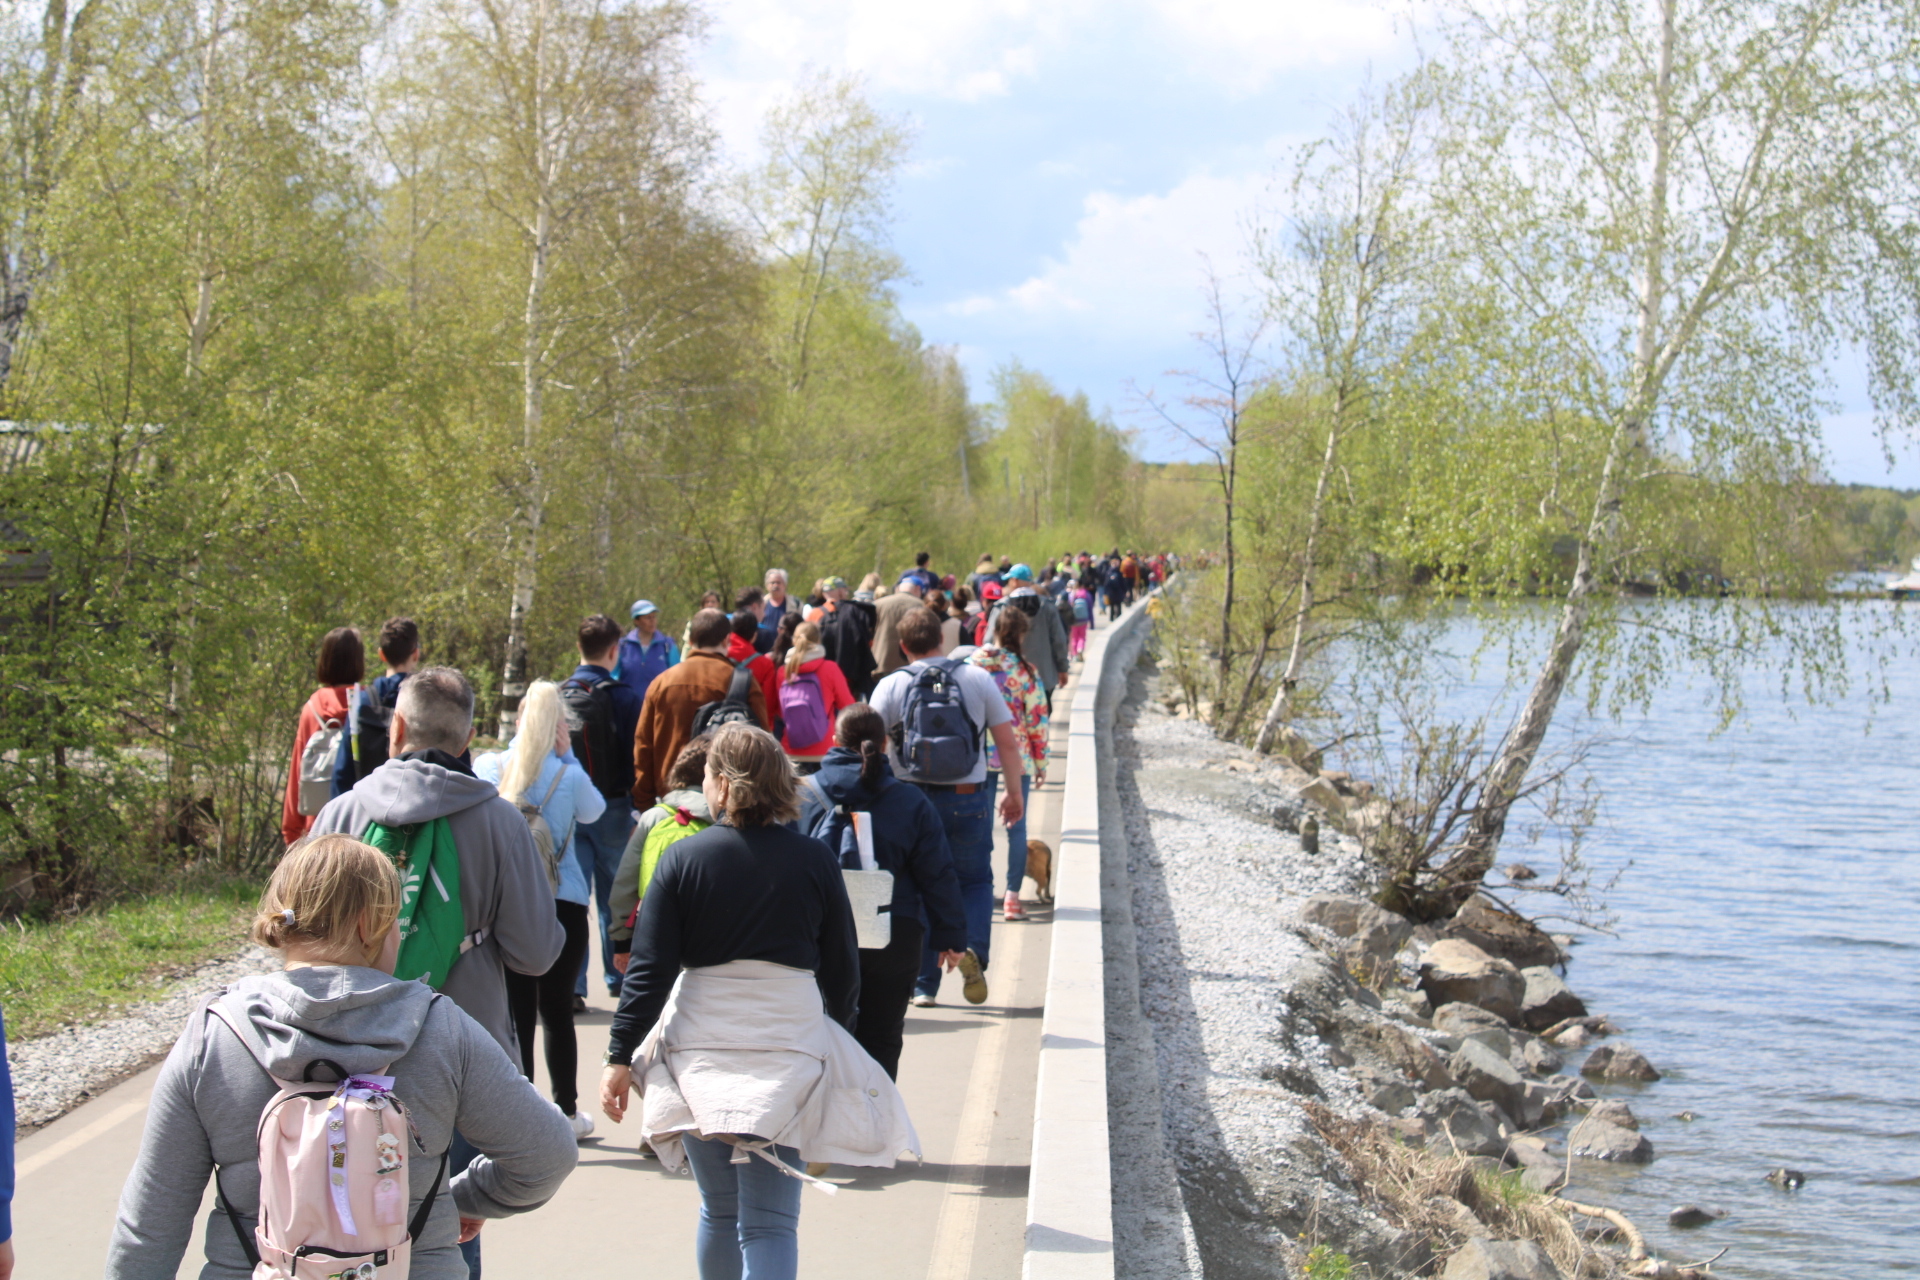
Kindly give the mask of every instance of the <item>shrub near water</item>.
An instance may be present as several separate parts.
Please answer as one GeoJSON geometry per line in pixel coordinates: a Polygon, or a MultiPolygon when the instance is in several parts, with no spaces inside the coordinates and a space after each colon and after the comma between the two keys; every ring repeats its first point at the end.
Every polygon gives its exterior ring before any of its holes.
{"type": "Polygon", "coordinates": [[[0,928],[0,1007],[5,1007],[8,1035],[16,1041],[44,1034],[66,1023],[97,1018],[133,1001],[152,997],[181,972],[203,962],[233,954],[242,944],[260,887],[253,881],[235,878],[217,880],[130,901],[63,920],[38,922],[19,919],[0,928]]]}

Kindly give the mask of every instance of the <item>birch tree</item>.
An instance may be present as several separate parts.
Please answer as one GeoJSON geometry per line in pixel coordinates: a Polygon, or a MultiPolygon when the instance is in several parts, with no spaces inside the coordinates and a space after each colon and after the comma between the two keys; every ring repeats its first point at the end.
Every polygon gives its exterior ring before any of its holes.
{"type": "MultiPolygon", "coordinates": [[[[1469,491],[1451,490],[1449,520],[1483,519],[1484,551],[1499,520],[1521,515],[1572,540],[1554,628],[1529,693],[1494,755],[1467,834],[1438,876],[1437,908],[1465,900],[1489,866],[1566,689],[1585,658],[1641,696],[1656,682],[1663,643],[1707,658],[1721,673],[1755,653],[1752,641],[1770,633],[1789,643],[1810,687],[1836,678],[1832,627],[1774,616],[1772,599],[1815,589],[1823,566],[1801,553],[1792,529],[1816,510],[1828,361],[1848,349],[1862,352],[1882,429],[1910,431],[1920,408],[1920,253],[1916,253],[1920,5],[1872,0],[1533,0],[1515,5],[1457,5],[1435,78],[1447,127],[1434,206],[1448,228],[1459,339],[1477,362],[1476,392],[1525,417],[1527,448],[1471,455],[1469,491]],[[1732,599],[1695,610],[1665,634],[1621,614],[1616,587],[1654,564],[1656,584],[1673,589],[1656,562],[1684,522],[1710,516],[1746,526],[1748,563],[1730,569],[1732,599]]],[[[1482,556],[1483,582],[1503,569],[1482,556]]]]}

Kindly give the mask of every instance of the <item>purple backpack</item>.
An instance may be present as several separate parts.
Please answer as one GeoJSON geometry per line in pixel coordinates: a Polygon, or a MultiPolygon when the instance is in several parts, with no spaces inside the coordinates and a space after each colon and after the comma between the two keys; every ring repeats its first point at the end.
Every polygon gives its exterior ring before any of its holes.
{"type": "Polygon", "coordinates": [[[827,713],[824,694],[817,676],[809,671],[785,679],[779,691],[780,714],[784,720],[787,742],[796,749],[810,747],[828,737],[832,727],[827,713]]]}

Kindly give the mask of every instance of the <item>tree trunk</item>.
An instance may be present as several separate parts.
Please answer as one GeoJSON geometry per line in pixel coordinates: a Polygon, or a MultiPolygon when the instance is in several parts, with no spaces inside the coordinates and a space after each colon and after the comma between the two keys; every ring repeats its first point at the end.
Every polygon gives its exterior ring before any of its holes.
{"type": "Polygon", "coordinates": [[[1316,557],[1331,476],[1336,465],[1339,442],[1347,397],[1344,388],[1335,405],[1309,516],[1309,524],[1305,542],[1299,594],[1288,661],[1257,738],[1255,748],[1263,754],[1268,750],[1282,723],[1293,718],[1292,695],[1298,683],[1304,662],[1304,642],[1308,621],[1315,604],[1316,557]]]}

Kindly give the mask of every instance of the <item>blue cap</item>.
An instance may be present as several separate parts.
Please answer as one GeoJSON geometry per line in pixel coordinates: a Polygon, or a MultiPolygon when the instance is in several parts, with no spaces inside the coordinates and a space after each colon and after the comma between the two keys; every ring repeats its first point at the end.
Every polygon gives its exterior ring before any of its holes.
{"type": "Polygon", "coordinates": [[[635,601],[631,607],[630,614],[634,617],[657,613],[657,606],[649,600],[641,599],[635,601]]]}
{"type": "Polygon", "coordinates": [[[1013,565],[1006,576],[1010,579],[1031,582],[1035,579],[1032,570],[1028,565],[1022,563],[1013,565]]]}

